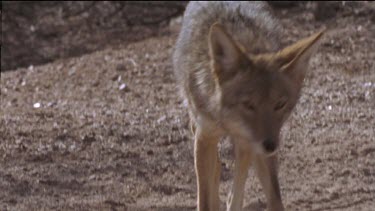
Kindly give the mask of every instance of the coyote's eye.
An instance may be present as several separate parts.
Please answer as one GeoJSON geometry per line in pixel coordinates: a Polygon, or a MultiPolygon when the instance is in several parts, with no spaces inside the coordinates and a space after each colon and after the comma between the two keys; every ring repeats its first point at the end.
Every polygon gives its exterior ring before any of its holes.
{"type": "Polygon", "coordinates": [[[278,102],[274,108],[275,112],[276,111],[280,110],[284,108],[286,104],[286,101],[281,101],[279,102],[278,102]]]}
{"type": "Polygon", "coordinates": [[[250,111],[254,111],[255,109],[254,105],[250,102],[243,102],[242,104],[244,108],[250,111]]]}

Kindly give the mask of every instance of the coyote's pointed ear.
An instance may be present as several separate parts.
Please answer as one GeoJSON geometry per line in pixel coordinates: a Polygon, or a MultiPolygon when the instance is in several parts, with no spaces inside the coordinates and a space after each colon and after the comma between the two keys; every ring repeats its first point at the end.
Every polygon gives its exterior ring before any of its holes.
{"type": "Polygon", "coordinates": [[[301,86],[307,70],[308,68],[310,58],[314,55],[318,48],[324,34],[324,30],[310,36],[310,37],[303,39],[285,48],[278,53],[277,52],[276,61],[280,67],[280,71],[292,78],[297,84],[301,86]]]}
{"type": "Polygon", "coordinates": [[[245,54],[241,50],[230,36],[223,28],[220,23],[216,23],[211,26],[209,34],[209,46],[211,61],[211,67],[214,73],[219,80],[220,83],[231,78],[237,73],[240,67],[246,64],[247,59],[245,54]]]}

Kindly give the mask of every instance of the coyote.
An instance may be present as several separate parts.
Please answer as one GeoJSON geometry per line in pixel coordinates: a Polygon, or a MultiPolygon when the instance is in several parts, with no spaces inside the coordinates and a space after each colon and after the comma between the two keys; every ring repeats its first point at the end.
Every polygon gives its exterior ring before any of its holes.
{"type": "Polygon", "coordinates": [[[277,156],[276,152],[280,144],[279,135],[281,127],[290,114],[297,102],[309,62],[310,57],[315,53],[323,35],[323,30],[284,48],[280,47],[281,26],[272,15],[267,3],[257,2],[190,2],[187,6],[183,19],[182,27],[174,51],[173,60],[176,79],[181,93],[188,105],[191,127],[195,137],[195,168],[197,180],[197,209],[201,211],[218,211],[220,202],[219,197],[220,163],[218,153],[218,143],[221,137],[229,137],[234,145],[235,159],[233,186],[228,198],[227,210],[236,211],[242,210],[244,188],[249,166],[254,165],[266,197],[268,210],[275,211],[284,210],[279,187],[277,172],[277,156]]]}

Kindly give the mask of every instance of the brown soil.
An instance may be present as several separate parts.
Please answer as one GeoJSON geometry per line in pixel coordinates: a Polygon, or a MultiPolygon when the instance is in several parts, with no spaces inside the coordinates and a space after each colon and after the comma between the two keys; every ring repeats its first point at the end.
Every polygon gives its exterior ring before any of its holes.
{"type": "Polygon", "coordinates": [[[52,2],[44,1],[29,1],[17,2],[7,1],[1,3],[5,5],[2,16],[2,28],[1,71],[7,71],[22,67],[27,67],[30,65],[41,65],[62,58],[77,57],[97,50],[101,50],[110,46],[118,48],[123,47],[132,42],[139,41],[152,36],[165,34],[164,26],[168,23],[169,19],[179,15],[183,12],[186,2],[150,2],[108,1],[56,1],[52,2]]]}
{"type": "MultiPolygon", "coordinates": [[[[177,96],[171,63],[171,54],[176,38],[176,32],[130,44],[120,49],[109,48],[76,58],[58,60],[48,64],[1,73],[0,166],[0,210],[195,210],[196,188],[193,160],[193,141],[189,130],[186,110],[177,96]]],[[[281,9],[276,12],[285,27],[285,44],[313,33],[325,26],[331,29],[320,50],[313,60],[300,101],[282,133],[283,143],[280,153],[280,180],[283,199],[287,210],[301,210],[372,211],[375,206],[375,45],[374,2],[360,2],[342,6],[333,17],[315,20],[313,4],[289,9],[281,9]]],[[[245,210],[265,210],[265,198],[258,181],[251,170],[246,187],[245,210]]],[[[222,209],[231,184],[233,163],[230,144],[225,140],[221,144],[222,169],[221,188],[222,209]]]]}

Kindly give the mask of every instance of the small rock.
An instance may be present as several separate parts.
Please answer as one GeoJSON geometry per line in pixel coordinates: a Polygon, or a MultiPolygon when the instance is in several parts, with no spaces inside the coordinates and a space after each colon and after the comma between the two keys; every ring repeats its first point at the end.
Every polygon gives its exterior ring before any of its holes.
{"type": "Polygon", "coordinates": [[[119,71],[126,71],[126,67],[125,64],[119,64],[116,66],[116,70],[119,71]]]}
{"type": "Polygon", "coordinates": [[[365,87],[371,87],[372,86],[372,82],[367,82],[362,85],[365,87]]]}
{"type": "Polygon", "coordinates": [[[369,169],[368,168],[364,168],[363,171],[364,175],[368,177],[369,176],[371,176],[371,173],[369,169]]]}
{"type": "Polygon", "coordinates": [[[120,92],[121,91],[123,90],[127,91],[128,89],[127,85],[124,83],[122,83],[119,87],[120,92]]]}
{"type": "Polygon", "coordinates": [[[348,169],[346,169],[342,171],[340,176],[349,176],[351,173],[352,172],[348,169]]]}
{"type": "Polygon", "coordinates": [[[85,135],[82,140],[83,143],[85,144],[89,144],[89,145],[94,142],[96,141],[96,140],[94,136],[89,136],[85,135]]]}
{"type": "Polygon", "coordinates": [[[34,103],[33,107],[36,108],[40,108],[41,104],[38,102],[39,103],[34,103]]]}
{"type": "Polygon", "coordinates": [[[358,116],[359,119],[362,119],[366,117],[366,115],[362,113],[359,113],[358,116]]]}
{"type": "Polygon", "coordinates": [[[166,152],[167,155],[171,156],[173,154],[173,150],[172,149],[168,149],[166,152]]]}
{"type": "Polygon", "coordinates": [[[117,75],[114,75],[111,79],[112,81],[116,81],[118,79],[119,75],[115,74],[117,75]]]}
{"type": "Polygon", "coordinates": [[[99,86],[100,82],[98,79],[97,81],[95,81],[92,85],[95,87],[99,86]]]}
{"type": "Polygon", "coordinates": [[[75,74],[76,70],[75,68],[72,68],[68,73],[69,76],[73,76],[71,75],[75,74]]]}
{"type": "Polygon", "coordinates": [[[47,107],[51,107],[57,105],[57,103],[55,102],[48,102],[47,105],[47,107]]]}
{"type": "Polygon", "coordinates": [[[153,155],[155,153],[151,150],[149,150],[148,152],[147,150],[147,155],[153,155]]]}
{"type": "Polygon", "coordinates": [[[319,158],[318,157],[315,161],[315,163],[321,163],[323,161],[319,158]]]}
{"type": "Polygon", "coordinates": [[[350,151],[350,155],[354,156],[358,156],[359,155],[357,151],[353,149],[351,150],[350,151]]]}
{"type": "Polygon", "coordinates": [[[339,198],[339,194],[337,192],[333,192],[331,193],[329,198],[332,200],[338,199],[339,198]]]}
{"type": "Polygon", "coordinates": [[[134,67],[132,68],[136,68],[138,66],[134,59],[130,58],[129,58],[125,60],[126,64],[128,64],[132,66],[134,67]]]}
{"type": "Polygon", "coordinates": [[[166,116],[164,115],[160,117],[157,121],[158,125],[159,124],[164,121],[166,120],[166,116]]]}

